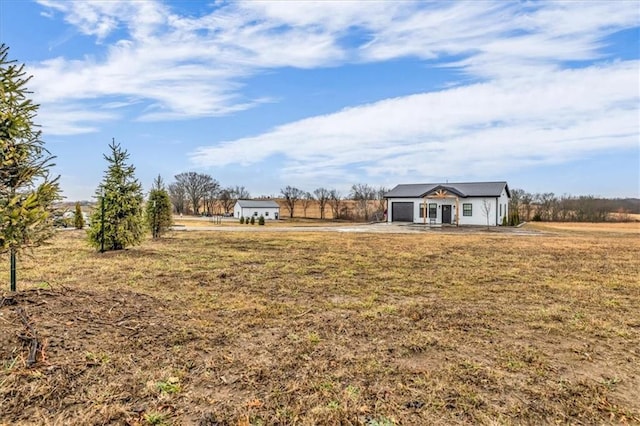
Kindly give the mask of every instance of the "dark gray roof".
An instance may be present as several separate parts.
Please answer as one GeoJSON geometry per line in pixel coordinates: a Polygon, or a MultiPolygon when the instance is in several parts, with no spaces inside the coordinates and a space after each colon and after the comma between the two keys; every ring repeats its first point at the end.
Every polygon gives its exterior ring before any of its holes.
{"type": "Polygon", "coordinates": [[[279,204],[275,201],[271,200],[238,200],[237,202],[241,207],[248,208],[279,208],[279,204]]]}
{"type": "Polygon", "coordinates": [[[455,183],[435,183],[413,184],[400,184],[385,194],[385,198],[422,198],[427,194],[435,191],[441,189],[451,192],[461,197],[497,197],[501,195],[503,189],[506,189],[507,194],[510,198],[510,192],[506,181],[499,182],[477,182],[455,183]]]}

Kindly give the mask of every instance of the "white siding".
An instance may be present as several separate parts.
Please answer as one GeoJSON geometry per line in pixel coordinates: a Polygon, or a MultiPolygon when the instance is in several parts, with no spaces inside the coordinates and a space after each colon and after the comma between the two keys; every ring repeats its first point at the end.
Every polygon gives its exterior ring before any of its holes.
{"type": "MultiPolygon", "coordinates": [[[[454,225],[457,212],[459,215],[459,225],[472,225],[487,226],[487,217],[484,212],[484,201],[486,200],[490,209],[488,214],[489,226],[495,226],[502,223],[502,217],[498,218],[499,214],[499,203],[503,204],[502,210],[503,216],[508,214],[508,198],[505,191],[500,197],[479,197],[459,198],[458,203],[459,213],[456,209],[456,201],[454,198],[440,199],[428,199],[427,204],[437,204],[435,224],[442,224],[442,205],[451,205],[451,220],[454,225]],[[463,216],[463,204],[472,204],[472,216],[463,216]]],[[[393,210],[392,203],[397,202],[413,202],[414,222],[420,224],[425,223],[430,224],[428,205],[427,208],[427,219],[420,217],[421,213],[420,205],[424,203],[424,199],[420,198],[394,198],[389,199],[387,213],[389,223],[393,221],[392,212],[393,210]]]]}
{"type": "Polygon", "coordinates": [[[397,202],[414,202],[414,222],[418,214],[415,204],[415,199],[411,198],[392,198],[394,199],[389,199],[388,203],[387,214],[387,219],[388,223],[393,221],[392,214],[393,207],[392,209],[392,203],[397,202]]]}
{"type": "Polygon", "coordinates": [[[489,226],[496,226],[496,207],[497,209],[496,197],[475,197],[473,198],[460,198],[459,205],[460,203],[460,225],[482,225],[487,226],[487,218],[484,207],[486,201],[489,208],[488,214],[489,226]],[[472,204],[472,216],[463,216],[463,204],[468,203],[472,204]]]}
{"type": "Polygon", "coordinates": [[[264,216],[265,220],[274,220],[277,216],[279,219],[279,208],[275,207],[270,207],[266,208],[262,207],[240,207],[237,203],[234,207],[234,217],[239,219],[241,216],[246,218],[247,217],[255,216],[257,220],[261,215],[264,216]]]}
{"type": "MultiPolygon", "coordinates": [[[[506,189],[503,189],[500,197],[498,201],[502,205],[502,209],[503,217],[507,217],[507,222],[509,218],[508,207],[509,209],[509,198],[507,195],[506,189]]],[[[501,226],[502,222],[502,217],[500,217],[498,222],[501,226]]]]}

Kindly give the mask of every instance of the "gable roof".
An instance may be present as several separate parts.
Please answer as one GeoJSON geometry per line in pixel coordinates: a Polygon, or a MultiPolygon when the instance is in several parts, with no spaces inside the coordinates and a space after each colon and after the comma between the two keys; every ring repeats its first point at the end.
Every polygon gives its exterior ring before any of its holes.
{"type": "Polygon", "coordinates": [[[440,189],[443,189],[464,198],[469,197],[499,197],[504,189],[510,198],[510,192],[506,181],[499,182],[477,182],[455,183],[435,183],[413,184],[402,184],[398,185],[385,194],[385,198],[421,198],[428,194],[440,189]]]}
{"type": "Polygon", "coordinates": [[[279,204],[275,201],[271,200],[237,200],[237,204],[241,207],[246,208],[280,208],[279,204]]]}

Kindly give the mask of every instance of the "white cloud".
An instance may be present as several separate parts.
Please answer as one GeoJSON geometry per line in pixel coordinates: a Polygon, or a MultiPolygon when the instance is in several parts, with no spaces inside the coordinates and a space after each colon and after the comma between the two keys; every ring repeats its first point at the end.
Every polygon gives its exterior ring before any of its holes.
{"type": "MultiPolygon", "coordinates": [[[[214,4],[210,13],[195,17],[183,16],[159,1],[83,1],[39,0],[55,18],[59,14],[81,34],[94,37],[105,51],[93,57],[69,58],[60,57],[37,64],[30,70],[35,76],[31,83],[38,101],[67,109],[71,113],[83,113],[83,103],[107,96],[113,102],[131,98],[142,99],[152,106],[137,117],[142,120],[153,120],[225,115],[250,108],[266,100],[243,97],[243,87],[249,77],[264,70],[285,67],[308,68],[335,66],[345,63],[382,61],[406,56],[443,60],[439,65],[457,67],[472,75],[492,79],[558,70],[564,61],[602,58],[602,39],[618,30],[638,25],[639,13],[636,2],[552,2],[546,3],[484,2],[315,2],[249,1],[214,4]],[[359,38],[350,38],[356,32],[359,38]]],[[[96,116],[94,126],[99,126],[101,116],[96,116]]],[[[93,126],[76,126],[79,130],[93,126]]]]}
{"type": "Polygon", "coordinates": [[[283,173],[287,178],[306,179],[330,171],[336,179],[349,171],[360,170],[371,176],[381,175],[423,177],[451,175],[453,170],[479,176],[500,173],[534,164],[562,163],[599,150],[637,147],[640,126],[637,106],[640,101],[640,90],[638,78],[639,61],[626,61],[580,69],[559,71],[481,83],[434,92],[396,98],[348,109],[332,114],[314,117],[283,125],[261,135],[223,142],[213,146],[200,148],[191,154],[192,161],[201,166],[247,165],[262,162],[275,155],[283,156],[287,159],[283,173]]]}

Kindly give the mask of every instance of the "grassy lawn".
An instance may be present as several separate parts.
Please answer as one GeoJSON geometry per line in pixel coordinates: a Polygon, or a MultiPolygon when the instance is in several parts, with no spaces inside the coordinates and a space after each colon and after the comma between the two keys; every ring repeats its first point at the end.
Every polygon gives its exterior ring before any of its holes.
{"type": "MultiPolygon", "coordinates": [[[[268,227],[274,228],[285,227],[334,227],[356,225],[367,225],[362,222],[353,222],[342,220],[327,220],[300,218],[293,218],[283,217],[278,220],[265,219],[265,224],[259,228],[268,227]]],[[[174,216],[174,226],[179,227],[185,226],[190,227],[243,227],[249,230],[252,226],[258,228],[258,218],[255,218],[255,224],[240,224],[239,219],[233,218],[223,218],[221,222],[217,223],[214,218],[206,217],[186,216],[182,217],[178,216],[174,216]]]]}
{"type": "MultiPolygon", "coordinates": [[[[539,235],[418,233],[414,234],[176,232],[166,238],[121,252],[97,253],[84,244],[82,231],[60,232],[52,244],[19,261],[19,293],[10,296],[7,279],[0,294],[0,424],[169,424],[232,425],[315,424],[414,425],[439,424],[640,423],[640,240],[636,232],[567,231],[556,227],[552,233],[539,235]],[[21,307],[41,341],[34,366],[27,366],[30,335],[19,318],[21,307]]],[[[2,257],[0,276],[8,277],[8,259],[2,257]]]]}

